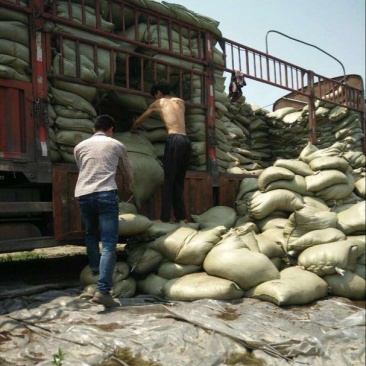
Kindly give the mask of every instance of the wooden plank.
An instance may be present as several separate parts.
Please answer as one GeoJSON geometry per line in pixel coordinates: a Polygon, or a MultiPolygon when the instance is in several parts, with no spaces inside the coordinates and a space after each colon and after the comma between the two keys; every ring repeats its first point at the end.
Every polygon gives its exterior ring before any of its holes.
{"type": "Polygon", "coordinates": [[[0,238],[1,242],[3,241],[7,241],[23,239],[31,239],[35,237],[40,237],[41,233],[38,227],[32,224],[28,223],[18,223],[13,223],[0,224],[0,238]]]}
{"type": "Polygon", "coordinates": [[[185,184],[185,198],[187,214],[188,218],[192,214],[199,215],[206,211],[214,205],[213,192],[213,182],[212,175],[207,172],[198,172],[190,171],[186,173],[185,184]]]}
{"type": "MultiPolygon", "coordinates": [[[[54,237],[50,236],[41,236],[39,237],[35,237],[24,239],[4,240],[0,240],[0,253],[4,253],[20,251],[27,251],[35,249],[51,247],[64,245],[67,243],[60,241],[56,241],[54,237]]],[[[72,242],[75,246],[77,244],[81,246],[82,242],[78,240],[72,242]]]]}
{"type": "Polygon", "coordinates": [[[53,190],[54,212],[54,235],[56,240],[67,239],[77,239],[83,237],[83,232],[81,216],[79,206],[77,200],[74,196],[74,191],[78,174],[77,166],[73,164],[53,164],[53,190]]]}
{"type": "Polygon", "coordinates": [[[155,193],[150,199],[143,203],[141,209],[139,213],[147,217],[151,220],[156,220],[160,219],[161,199],[161,186],[160,189],[158,188],[155,193]]]}
{"type": "Polygon", "coordinates": [[[251,175],[245,175],[225,174],[221,174],[219,178],[218,205],[222,206],[235,207],[236,203],[236,198],[238,194],[241,182],[245,178],[254,177],[251,175]]]}
{"type": "MultiPolygon", "coordinates": [[[[188,171],[185,178],[184,196],[186,207],[186,215],[188,219],[193,214],[197,215],[201,214],[213,206],[212,176],[206,172],[198,172],[188,171]]],[[[161,199],[162,187],[160,187],[150,199],[143,204],[140,213],[146,216],[151,220],[155,220],[160,219],[161,205],[161,199]]]]}
{"type": "Polygon", "coordinates": [[[5,213],[18,213],[39,212],[52,212],[53,210],[53,203],[51,202],[0,202],[0,212],[4,214],[5,213]]]}
{"type": "Polygon", "coordinates": [[[34,159],[34,122],[32,116],[32,83],[20,82],[11,80],[1,79],[0,82],[0,123],[2,127],[0,133],[0,158],[5,158],[15,160],[30,160],[34,159]]]}

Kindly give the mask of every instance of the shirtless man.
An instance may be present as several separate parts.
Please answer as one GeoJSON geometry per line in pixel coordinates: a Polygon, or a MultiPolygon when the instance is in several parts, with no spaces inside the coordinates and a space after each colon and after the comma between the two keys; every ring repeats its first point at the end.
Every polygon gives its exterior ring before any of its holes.
{"type": "Polygon", "coordinates": [[[186,172],[188,168],[192,150],[190,140],[186,135],[184,115],[185,111],[184,100],[170,95],[171,89],[169,83],[165,80],[160,80],[152,86],[150,93],[155,99],[155,100],[142,115],[135,119],[131,130],[134,131],[138,125],[154,113],[159,114],[166,128],[168,135],[165,146],[163,163],[164,171],[164,183],[162,193],[162,201],[161,214],[160,218],[162,222],[170,222],[172,207],[174,212],[175,221],[187,221],[184,197],[184,181],[186,172]]]}

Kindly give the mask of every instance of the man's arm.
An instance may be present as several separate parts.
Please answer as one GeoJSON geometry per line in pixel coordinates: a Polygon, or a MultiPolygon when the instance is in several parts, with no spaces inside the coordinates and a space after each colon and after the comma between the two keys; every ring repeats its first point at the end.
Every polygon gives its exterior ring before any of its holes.
{"type": "Polygon", "coordinates": [[[74,154],[75,161],[78,169],[80,170],[80,164],[81,166],[78,152],[78,148],[76,146],[74,149],[73,155],[74,154]]]}
{"type": "Polygon", "coordinates": [[[131,128],[132,133],[133,132],[139,124],[140,124],[152,114],[156,111],[156,102],[153,102],[144,113],[135,119],[131,128]]]}

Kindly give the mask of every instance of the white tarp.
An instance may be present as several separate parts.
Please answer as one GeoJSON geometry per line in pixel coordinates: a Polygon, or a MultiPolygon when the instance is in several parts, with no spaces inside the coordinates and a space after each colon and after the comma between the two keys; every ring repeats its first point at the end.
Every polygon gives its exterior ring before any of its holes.
{"type": "MultiPolygon", "coordinates": [[[[26,295],[15,297],[12,291],[1,289],[0,296],[0,364],[13,365],[55,365],[53,357],[60,349],[65,355],[62,366],[74,365],[81,366],[102,364],[116,353],[130,352],[133,357],[140,357],[151,365],[174,366],[186,365],[193,366],[234,365],[233,359],[241,360],[239,364],[280,366],[284,365],[341,366],[365,365],[365,311],[346,298],[332,297],[308,305],[281,308],[269,302],[246,298],[231,302],[208,300],[201,300],[190,302],[165,302],[153,297],[120,298],[122,307],[108,310],[78,297],[82,291],[82,287],[70,287],[60,290],[60,283],[57,290],[49,286],[48,291],[36,294],[37,289],[27,288],[26,295]]],[[[129,365],[127,361],[123,359],[112,364],[129,365]]]]}

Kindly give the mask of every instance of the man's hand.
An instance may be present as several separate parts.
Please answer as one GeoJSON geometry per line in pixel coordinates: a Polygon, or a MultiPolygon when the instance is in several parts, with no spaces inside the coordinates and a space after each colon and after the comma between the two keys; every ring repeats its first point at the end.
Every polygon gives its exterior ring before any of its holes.
{"type": "Polygon", "coordinates": [[[137,116],[135,115],[131,115],[129,118],[128,122],[129,128],[129,132],[134,133],[136,133],[136,126],[135,122],[137,118],[137,116]]]}

